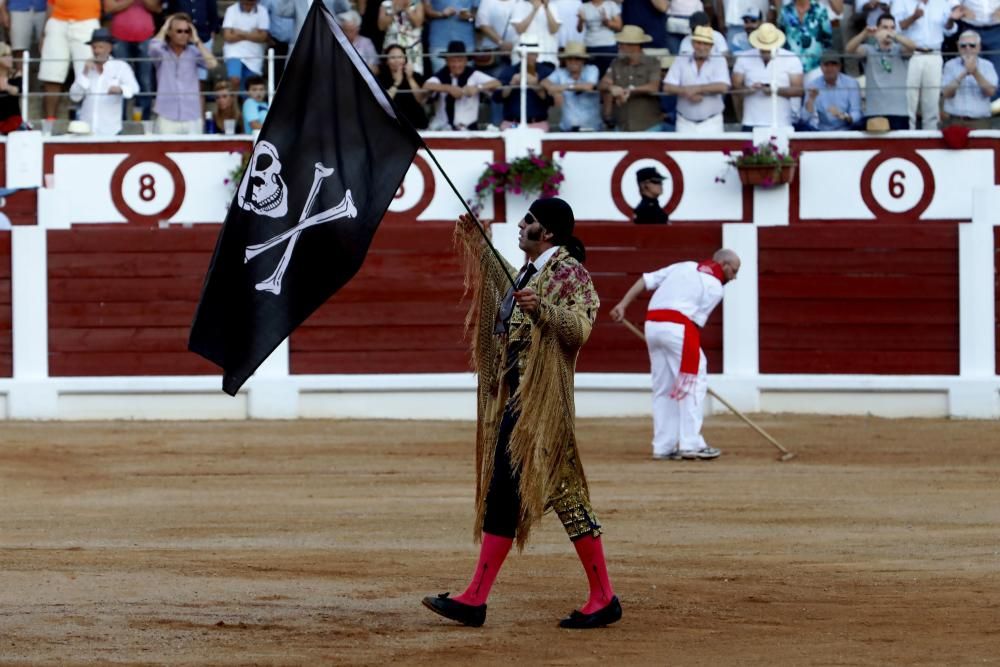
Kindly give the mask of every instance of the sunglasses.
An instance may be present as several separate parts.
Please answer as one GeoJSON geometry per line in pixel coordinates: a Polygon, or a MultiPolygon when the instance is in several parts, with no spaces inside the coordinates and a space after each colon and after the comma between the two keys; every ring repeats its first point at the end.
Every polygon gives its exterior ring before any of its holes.
{"type": "Polygon", "coordinates": [[[174,29],[173,32],[177,34],[189,34],[192,32],[191,29],[174,29]]]}
{"type": "Polygon", "coordinates": [[[524,216],[524,219],[529,223],[527,224],[532,224],[536,223],[541,224],[539,220],[529,211],[527,211],[524,216]]]}
{"type": "Polygon", "coordinates": [[[976,43],[960,43],[958,48],[974,48],[978,46],[978,44],[976,43]]]}

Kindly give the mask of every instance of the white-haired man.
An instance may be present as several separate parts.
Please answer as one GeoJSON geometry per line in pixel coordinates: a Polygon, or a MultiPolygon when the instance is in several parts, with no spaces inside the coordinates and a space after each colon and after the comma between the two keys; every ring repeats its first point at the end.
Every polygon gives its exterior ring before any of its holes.
{"type": "Polygon", "coordinates": [[[350,10],[336,15],[337,22],[358,53],[373,72],[377,70],[379,59],[378,53],[371,39],[360,34],[362,19],[361,15],[355,10],[350,10]]]}
{"type": "Polygon", "coordinates": [[[701,434],[704,402],[707,392],[707,359],[700,347],[700,329],[723,297],[723,285],[735,278],[740,268],[740,259],[733,250],[721,249],[715,252],[711,260],[679,262],[641,276],[610,313],[613,320],[622,322],[628,305],[643,291],[652,290],[645,323],[645,335],[650,356],[653,394],[653,458],[657,460],[711,460],[721,455],[719,450],[707,444],[701,434]]]}
{"type": "Polygon", "coordinates": [[[969,29],[961,34],[958,41],[960,57],[951,59],[944,65],[942,77],[943,86],[944,110],[949,115],[948,125],[959,125],[973,129],[991,129],[991,98],[996,92],[998,81],[998,75],[992,63],[980,57],[981,45],[980,35],[969,29]]]}

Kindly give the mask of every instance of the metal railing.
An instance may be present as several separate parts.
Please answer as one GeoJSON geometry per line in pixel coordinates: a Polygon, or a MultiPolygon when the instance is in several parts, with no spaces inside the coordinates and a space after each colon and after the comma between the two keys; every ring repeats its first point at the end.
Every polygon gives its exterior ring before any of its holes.
{"type": "MultiPolygon", "coordinates": [[[[520,121],[523,126],[527,121],[527,90],[542,90],[542,84],[528,84],[527,79],[528,54],[551,55],[558,56],[560,52],[544,51],[534,46],[517,46],[513,51],[491,50],[468,51],[460,54],[448,54],[470,57],[485,55],[509,57],[517,52],[520,57],[520,82],[516,86],[502,85],[492,90],[520,90],[520,121]]],[[[29,100],[50,97],[66,97],[69,93],[62,91],[58,92],[32,91],[30,85],[30,65],[34,62],[40,62],[42,58],[32,58],[26,50],[21,58],[21,92],[20,106],[22,119],[29,120],[29,100]]],[[[278,56],[273,48],[269,48],[264,55],[266,70],[267,99],[270,104],[275,92],[275,78],[276,64],[289,56],[278,56]]],[[[772,102],[772,121],[776,124],[778,100],[778,92],[775,79],[776,69],[772,68],[770,91],[772,102]]],[[[188,93],[171,93],[176,96],[187,95],[202,97],[214,97],[218,91],[198,91],[188,93]]],[[[157,57],[118,59],[124,62],[160,62],[157,57]]],[[[843,60],[863,61],[866,57],[850,53],[839,53],[843,60]]],[[[157,91],[140,91],[133,96],[140,98],[154,98],[158,95],[157,91]]],[[[880,86],[881,91],[908,91],[908,86],[880,86]]],[[[592,54],[588,57],[613,60],[619,56],[615,54],[592,54]]],[[[660,91],[650,92],[647,96],[660,97],[671,97],[676,95],[660,91]]],[[[726,57],[730,66],[741,55],[729,53],[723,56],[712,57],[726,57]]],[[[446,57],[444,53],[426,52],[424,58],[437,58],[446,57]]],[[[743,90],[739,91],[731,90],[725,96],[744,95],[751,91],[743,90]]],[[[932,54],[958,57],[959,53],[938,51],[932,54]]],[[[422,91],[398,90],[396,94],[415,94],[422,91]]],[[[776,58],[789,57],[800,58],[795,54],[775,54],[776,58]]],[[[75,68],[80,62],[71,58],[62,61],[69,62],[75,68]]],[[[843,90],[839,87],[828,86],[825,90],[843,90]]],[[[979,57],[997,52],[981,51],[979,57]]],[[[88,95],[106,95],[110,93],[88,93],[88,95]]],[[[378,59],[385,60],[388,56],[382,53],[378,59]]],[[[229,91],[235,95],[240,95],[242,91],[229,91]]],[[[943,82],[938,91],[946,87],[943,82]]],[[[674,59],[684,57],[671,55],[674,59]]],[[[919,55],[928,55],[925,51],[919,55]]]]}

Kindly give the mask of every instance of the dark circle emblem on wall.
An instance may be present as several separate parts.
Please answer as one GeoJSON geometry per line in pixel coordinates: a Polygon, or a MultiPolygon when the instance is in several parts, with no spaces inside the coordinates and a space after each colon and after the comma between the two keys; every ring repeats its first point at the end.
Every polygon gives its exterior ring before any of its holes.
{"type": "Polygon", "coordinates": [[[862,171],[860,178],[860,188],[862,199],[869,210],[882,222],[911,222],[920,218],[933,199],[935,191],[934,175],[927,161],[911,148],[902,150],[881,151],[870,159],[862,171]]]}
{"type": "Polygon", "coordinates": [[[141,155],[133,154],[124,160],[113,173],[110,184],[112,200],[119,213],[129,221],[142,224],[155,225],[160,221],[169,220],[181,208],[186,190],[183,174],[175,162],[163,154],[141,155]]]}
{"type": "Polygon", "coordinates": [[[415,182],[411,182],[408,171],[396,192],[388,213],[392,216],[400,216],[405,215],[407,219],[415,221],[418,216],[425,211],[433,199],[436,188],[434,174],[426,160],[421,154],[417,153],[414,158],[413,164],[420,176],[422,184],[419,190],[414,190],[415,182]]]}
{"type": "Polygon", "coordinates": [[[670,179],[671,194],[663,209],[668,215],[672,214],[679,204],[683,194],[684,184],[683,175],[678,164],[661,149],[650,147],[637,147],[629,150],[627,154],[618,162],[612,174],[611,181],[612,197],[616,207],[628,220],[632,220],[634,214],[633,207],[628,204],[622,190],[623,179],[626,172],[637,162],[641,160],[652,160],[662,165],[670,179]]]}

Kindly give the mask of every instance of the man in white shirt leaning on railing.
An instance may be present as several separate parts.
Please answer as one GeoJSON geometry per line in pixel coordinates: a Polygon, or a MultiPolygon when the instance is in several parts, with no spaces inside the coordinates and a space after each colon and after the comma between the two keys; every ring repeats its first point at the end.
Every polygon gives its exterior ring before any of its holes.
{"type": "Polygon", "coordinates": [[[126,62],[113,59],[111,55],[113,38],[107,29],[99,29],[94,31],[89,42],[93,56],[84,65],[81,76],[76,77],[70,89],[70,97],[72,101],[81,104],[78,119],[86,122],[94,135],[115,135],[120,133],[122,129],[123,100],[132,98],[140,89],[132,69],[126,62]]]}

